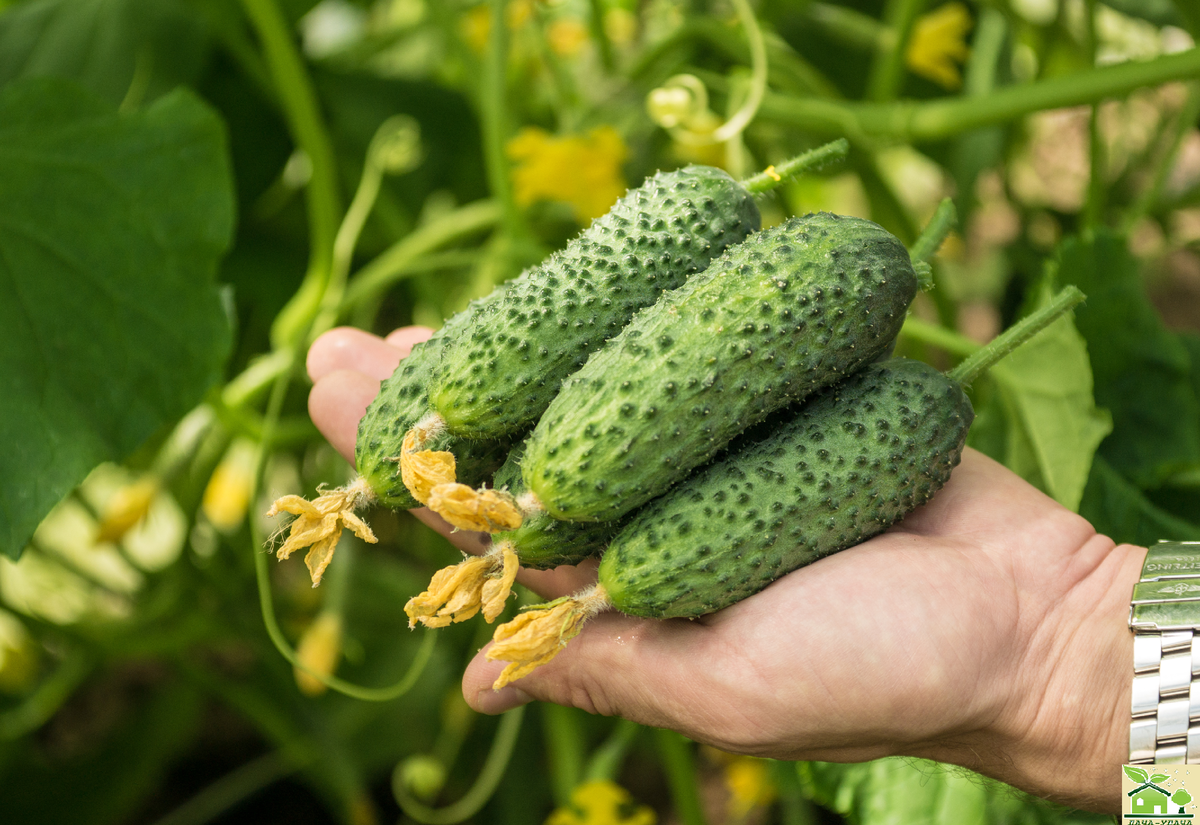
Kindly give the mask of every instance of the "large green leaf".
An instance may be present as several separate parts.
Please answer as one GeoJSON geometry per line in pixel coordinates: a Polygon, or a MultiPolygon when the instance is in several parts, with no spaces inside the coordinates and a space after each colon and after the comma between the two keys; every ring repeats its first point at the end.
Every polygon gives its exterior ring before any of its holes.
{"type": "Polygon", "coordinates": [[[186,92],[171,93],[143,112],[122,116],[66,81],[40,79],[18,83],[0,93],[0,352],[0,444],[0,551],[16,558],[41,518],[99,462],[122,458],[193,405],[218,378],[230,343],[230,329],[214,280],[217,261],[229,242],[233,223],[232,189],[221,122],[205,105],[186,92]]]}
{"type": "Polygon", "coordinates": [[[971,428],[971,445],[988,453],[1070,509],[1077,509],[1088,479],[1093,456],[1112,426],[1108,412],[1097,409],[1093,397],[1092,374],[1086,344],[1069,317],[1063,317],[997,364],[989,372],[993,390],[986,405],[981,405],[979,427],[971,428]]]}
{"type": "Polygon", "coordinates": [[[812,799],[842,815],[853,825],[993,825],[1057,823],[1061,825],[1097,825],[1110,822],[1109,817],[1064,809],[1022,794],[1007,786],[962,769],[920,759],[888,758],[860,764],[848,765],[816,762],[798,763],[798,772],[803,786],[812,799]]]}
{"type": "Polygon", "coordinates": [[[1194,540],[1200,537],[1200,526],[1175,516],[1155,505],[1133,484],[1101,457],[1097,456],[1093,464],[1092,471],[1079,511],[1100,532],[1120,543],[1126,542],[1144,546],[1163,540],[1194,540]]]}
{"type": "Polygon", "coordinates": [[[1191,382],[1189,353],[1177,337],[1166,330],[1146,296],[1136,259],[1130,254],[1122,237],[1100,230],[1090,237],[1065,241],[1060,252],[1058,275],[1060,282],[1076,284],[1087,296],[1087,301],[1075,313],[1075,323],[1086,340],[1095,380],[1095,402],[1112,413],[1113,433],[1100,447],[1100,453],[1124,476],[1142,488],[1154,487],[1179,470],[1200,464],[1200,404],[1191,382]]]}
{"type": "Polygon", "coordinates": [[[0,86],[28,77],[56,76],[76,80],[112,103],[153,99],[184,82],[195,79],[203,67],[207,48],[207,35],[199,17],[181,0],[35,0],[13,6],[0,15],[0,86]]]}

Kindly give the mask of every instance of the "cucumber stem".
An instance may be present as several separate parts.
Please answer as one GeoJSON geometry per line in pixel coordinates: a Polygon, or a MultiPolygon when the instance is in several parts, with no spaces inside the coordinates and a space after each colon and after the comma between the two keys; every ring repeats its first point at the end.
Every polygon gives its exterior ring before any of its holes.
{"type": "Polygon", "coordinates": [[[752,194],[761,194],[771,191],[790,178],[803,173],[816,170],[829,163],[845,159],[849,149],[849,143],[844,137],[787,160],[777,166],[771,166],[766,170],[742,181],[742,186],[752,194]]]}
{"type": "Polygon", "coordinates": [[[1084,300],[1086,296],[1075,286],[1066,286],[1048,304],[1022,319],[947,373],[949,378],[964,387],[968,386],[981,374],[1084,300]]]}
{"type": "Polygon", "coordinates": [[[957,214],[952,199],[944,198],[927,225],[909,251],[911,260],[914,264],[925,261],[937,252],[949,232],[957,223],[957,214]]]}

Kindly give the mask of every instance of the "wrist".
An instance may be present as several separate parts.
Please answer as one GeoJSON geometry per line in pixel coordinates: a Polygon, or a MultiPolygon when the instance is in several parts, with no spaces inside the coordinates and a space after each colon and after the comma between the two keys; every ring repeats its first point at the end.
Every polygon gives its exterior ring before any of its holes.
{"type": "Polygon", "coordinates": [[[1051,588],[1050,602],[1039,607],[1032,597],[1025,606],[1032,616],[1025,644],[1016,654],[1018,664],[995,678],[1008,678],[1008,687],[990,717],[967,746],[948,746],[957,752],[935,756],[979,771],[1037,796],[1082,809],[1110,813],[1120,811],[1121,765],[1128,761],[1133,639],[1128,624],[1130,594],[1139,577],[1146,549],[1129,545],[1116,546],[1104,536],[1094,536],[1073,556],[1068,566],[1083,568],[1061,572],[1079,577],[1066,591],[1051,588]]]}

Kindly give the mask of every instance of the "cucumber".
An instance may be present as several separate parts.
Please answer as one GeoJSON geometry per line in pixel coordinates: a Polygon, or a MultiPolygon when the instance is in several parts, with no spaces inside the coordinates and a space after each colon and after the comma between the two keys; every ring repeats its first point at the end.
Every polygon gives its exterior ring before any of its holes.
{"type": "Polygon", "coordinates": [[[694,166],[656,175],[628,193],[565,248],[512,282],[501,299],[472,328],[470,334],[449,340],[443,350],[441,365],[429,389],[429,400],[450,433],[473,438],[495,438],[520,432],[536,421],[558,391],[560,383],[625,326],[636,311],[654,303],[663,291],[678,288],[690,275],[704,270],[711,260],[758,228],[761,220],[752,194],[723,171],[712,167],[694,166]]]}
{"type": "MultiPolygon", "coordinates": [[[[399,461],[400,445],[406,432],[429,413],[427,390],[430,379],[434,375],[448,341],[470,329],[502,293],[498,291],[484,298],[472,301],[467,308],[453,316],[427,340],[416,345],[390,377],[382,382],[379,393],[369,406],[359,424],[355,460],[357,472],[366,480],[379,503],[394,509],[411,509],[422,505],[403,484],[399,461]]],[[[465,440],[444,432],[431,436],[425,449],[452,452],[456,458],[456,470],[460,482],[474,486],[485,483],[505,460],[511,448],[512,439],[465,440]]]]}
{"type": "Polygon", "coordinates": [[[928,500],[947,480],[960,458],[974,411],[962,387],[931,366],[899,357],[872,365],[803,404],[792,419],[768,438],[715,464],[640,511],[611,543],[600,565],[599,580],[613,606],[628,614],[653,618],[692,617],[710,613],[746,598],[787,572],[876,535],[928,500]]]}
{"type": "Polygon", "coordinates": [[[898,358],[874,364],[804,402],[774,434],[711,465],[635,515],[611,543],[600,564],[597,586],[525,613],[497,629],[487,658],[509,662],[494,686],[498,689],[552,659],[592,615],[612,606],[633,615],[661,618],[698,616],[726,607],[757,592],[785,573],[878,534],[936,494],[959,461],[974,411],[962,387],[1084,299],[1078,290],[1070,287],[944,375],[919,362],[898,358]]]}
{"type": "Polygon", "coordinates": [[[791,219],[730,249],[707,270],[638,315],[626,329],[567,382],[534,429],[522,465],[524,483],[551,517],[575,521],[612,521],[653,498],[717,454],[734,436],[778,409],[797,402],[875,359],[892,345],[918,284],[905,246],[878,225],[862,219],[819,213],[791,219]]]}

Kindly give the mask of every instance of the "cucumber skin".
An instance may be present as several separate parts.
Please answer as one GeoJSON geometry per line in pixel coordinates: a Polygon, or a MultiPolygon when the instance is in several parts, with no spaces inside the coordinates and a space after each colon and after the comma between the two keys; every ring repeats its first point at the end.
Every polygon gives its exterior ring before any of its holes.
{"type": "MultiPolygon", "coordinates": [[[[380,391],[360,421],[356,443],[356,469],[365,478],[381,504],[396,509],[409,509],[422,506],[404,486],[398,461],[404,437],[410,428],[431,411],[428,401],[427,390],[448,341],[465,333],[498,300],[501,293],[497,291],[488,297],[471,302],[468,307],[453,316],[427,340],[416,345],[388,379],[382,382],[380,391]]],[[[455,453],[458,481],[471,486],[482,485],[503,462],[511,446],[511,439],[467,440],[443,433],[428,442],[427,449],[449,451],[455,453]]]]}
{"type": "Polygon", "coordinates": [[[662,493],[692,469],[708,462],[741,431],[867,364],[891,347],[918,287],[906,248],[893,236],[872,222],[817,212],[765,231],[730,249],[704,272],[639,314],[623,332],[567,381],[534,430],[523,464],[524,483],[554,518],[576,521],[613,521],[662,493]]]}
{"type": "Polygon", "coordinates": [[[963,389],[931,366],[904,358],[873,365],[807,401],[774,435],[709,467],[640,511],[613,540],[600,563],[599,578],[616,608],[632,615],[657,618],[693,617],[717,611],[756,593],[781,575],[879,534],[929,499],[946,481],[959,461],[974,412],[963,389]]]}
{"type": "Polygon", "coordinates": [[[464,336],[448,344],[429,398],[452,433],[476,439],[520,432],[532,425],[558,391],[562,380],[581,367],[588,357],[622,329],[637,310],[653,304],[662,292],[680,287],[690,275],[704,270],[712,259],[759,227],[761,218],[752,196],[721,169],[696,166],[656,175],[621,198],[609,213],[598,219],[566,247],[509,284],[504,298],[464,336]]]}
{"type": "MultiPolygon", "coordinates": [[[[498,533],[493,536],[493,542],[508,541],[513,544],[523,567],[538,569],[547,569],[563,565],[574,565],[601,552],[618,530],[621,523],[566,522],[554,519],[541,511],[526,518],[517,530],[498,533]]],[[[520,463],[523,452],[523,444],[513,448],[504,464],[495,474],[495,486],[518,497],[525,492],[521,477],[520,463]]]]}

